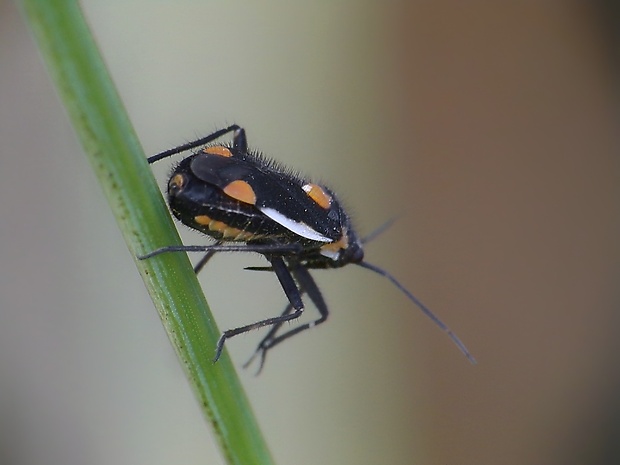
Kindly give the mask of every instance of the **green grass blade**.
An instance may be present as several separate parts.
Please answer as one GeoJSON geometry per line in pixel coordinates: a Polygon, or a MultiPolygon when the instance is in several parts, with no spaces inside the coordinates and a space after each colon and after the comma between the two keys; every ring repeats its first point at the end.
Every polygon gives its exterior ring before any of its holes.
{"type": "MultiPolygon", "coordinates": [[[[135,257],[165,245],[180,244],[179,238],[137,138],[78,5],[73,0],[22,0],[20,4],[86,153],[104,190],[131,254],[135,257]]],[[[211,362],[219,333],[186,254],[163,254],[136,263],[203,410],[214,430],[223,455],[229,464],[269,464],[273,462],[235,371],[226,352],[216,365],[211,362]]]]}

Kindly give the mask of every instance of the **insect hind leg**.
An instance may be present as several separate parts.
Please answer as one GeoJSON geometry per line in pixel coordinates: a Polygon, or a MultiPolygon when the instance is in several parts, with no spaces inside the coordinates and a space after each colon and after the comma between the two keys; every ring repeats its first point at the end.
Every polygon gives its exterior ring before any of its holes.
{"type": "Polygon", "coordinates": [[[153,163],[160,160],[209,143],[230,132],[234,132],[233,139],[233,146],[241,151],[246,152],[247,150],[247,141],[244,129],[235,124],[223,129],[218,130],[209,135],[190,142],[159,153],[148,158],[147,160],[149,164],[153,163]]]}

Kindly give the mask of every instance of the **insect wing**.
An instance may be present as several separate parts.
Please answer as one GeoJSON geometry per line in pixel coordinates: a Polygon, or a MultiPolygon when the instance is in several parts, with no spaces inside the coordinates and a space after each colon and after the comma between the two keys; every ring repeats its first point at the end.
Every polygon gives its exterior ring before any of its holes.
{"type": "Polygon", "coordinates": [[[205,182],[216,186],[223,190],[226,186],[235,181],[240,180],[245,180],[251,176],[252,167],[242,162],[238,159],[204,153],[200,153],[192,159],[190,167],[192,172],[196,177],[205,182]]]}
{"type": "Polygon", "coordinates": [[[246,160],[235,157],[225,157],[201,152],[192,160],[191,169],[194,174],[203,181],[216,186],[234,199],[253,205],[272,220],[298,235],[309,240],[327,243],[338,239],[341,233],[338,214],[330,216],[330,212],[313,201],[301,187],[301,183],[290,175],[280,173],[258,164],[255,160],[246,160]]]}

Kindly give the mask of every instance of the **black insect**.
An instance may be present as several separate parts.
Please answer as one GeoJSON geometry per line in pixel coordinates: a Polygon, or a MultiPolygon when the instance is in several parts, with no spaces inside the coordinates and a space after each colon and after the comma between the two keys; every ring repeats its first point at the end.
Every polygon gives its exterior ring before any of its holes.
{"type": "Polygon", "coordinates": [[[246,365],[259,355],[260,359],[259,371],[263,367],[267,351],[292,336],[326,321],[329,312],[326,303],[309,270],[316,269],[339,268],[352,263],[373,271],[387,278],[447,334],[473,364],[474,359],[461,341],[437,316],[387,272],[364,261],[363,245],[368,239],[359,239],[348,216],[332,191],[324,186],[307,181],[255,152],[249,151],[244,129],[235,124],[208,136],[163,152],[149,158],[149,163],[201,146],[200,150],[185,158],[174,168],[168,183],[168,202],[173,215],[187,226],[213,237],[217,241],[214,245],[170,246],[157,249],[139,258],[144,259],[166,252],[207,252],[194,268],[197,274],[215,252],[252,252],[262,254],[271,265],[264,267],[253,267],[248,269],[270,271],[275,273],[289,302],[282,314],[241,327],[225,331],[218,341],[214,361],[219,359],[226,339],[265,326],[272,326],[246,365]],[[297,319],[305,309],[301,298],[306,293],[319,311],[319,318],[281,333],[279,331],[284,322],[297,319]],[[233,131],[232,144],[216,145],[213,141],[233,131]]]}

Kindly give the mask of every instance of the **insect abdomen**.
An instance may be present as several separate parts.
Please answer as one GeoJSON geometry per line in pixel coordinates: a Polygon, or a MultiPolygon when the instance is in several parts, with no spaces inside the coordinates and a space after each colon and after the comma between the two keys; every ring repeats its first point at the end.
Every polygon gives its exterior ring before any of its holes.
{"type": "Polygon", "coordinates": [[[215,186],[198,180],[181,164],[171,177],[168,186],[168,200],[172,211],[176,218],[189,227],[200,231],[218,240],[244,242],[261,239],[281,237],[288,237],[291,233],[285,228],[267,218],[253,206],[231,198],[215,186]]]}

